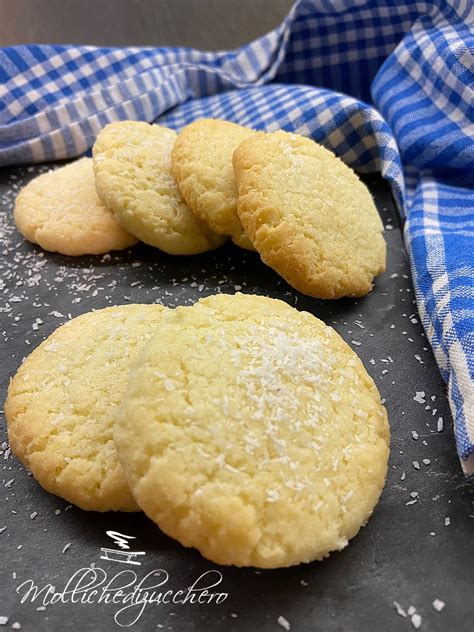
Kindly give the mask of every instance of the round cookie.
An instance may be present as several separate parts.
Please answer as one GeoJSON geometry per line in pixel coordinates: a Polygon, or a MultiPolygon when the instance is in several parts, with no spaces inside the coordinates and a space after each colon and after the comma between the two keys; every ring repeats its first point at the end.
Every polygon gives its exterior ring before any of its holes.
{"type": "Polygon", "coordinates": [[[321,298],[334,299],[346,296],[363,296],[371,290],[374,277],[385,270],[386,247],[382,234],[382,224],[370,193],[354,172],[332,153],[308,138],[281,131],[267,134],[257,133],[241,143],[234,153],[233,162],[239,192],[238,213],[247,234],[264,262],[276,271],[291,285],[302,293],[321,298]]]}
{"type": "Polygon", "coordinates": [[[246,234],[237,213],[237,190],[232,163],[233,152],[240,143],[254,133],[251,129],[224,120],[214,119],[202,119],[194,122],[183,129],[179,134],[172,153],[172,171],[185,201],[197,217],[207,222],[214,231],[223,235],[230,235],[235,243],[241,247],[254,250],[246,234]]]}
{"type": "Polygon", "coordinates": [[[114,412],[126,388],[129,367],[143,344],[154,332],[167,308],[159,305],[126,305],[103,309],[82,315],[61,326],[50,336],[25,360],[10,384],[5,409],[10,444],[13,452],[46,490],[60,496],[86,510],[106,511],[110,510],[139,511],[125,481],[122,469],[118,461],[112,438],[114,412]]]}
{"type": "Polygon", "coordinates": [[[219,564],[273,568],[321,559],[333,550],[342,549],[367,521],[383,488],[387,468],[389,433],[386,415],[378,391],[356,355],[331,328],[308,313],[300,312],[280,301],[258,296],[240,295],[222,295],[205,298],[193,306],[177,308],[164,317],[158,334],[147,343],[130,373],[130,383],[116,417],[114,440],[128,481],[138,505],[168,534],[187,546],[195,547],[206,557],[219,564]]]}
{"type": "Polygon", "coordinates": [[[159,248],[168,254],[187,255],[201,253],[219,247],[226,239],[213,232],[206,223],[198,219],[185,204],[171,172],[171,153],[177,136],[176,132],[167,128],[136,121],[123,121],[109,124],[100,132],[93,148],[94,168],[97,192],[105,204],[115,215],[122,226],[148,244],[159,248]]]}
{"type": "Polygon", "coordinates": [[[14,218],[19,232],[29,241],[36,244],[49,251],[74,256],[105,253],[130,247],[138,242],[137,238],[126,231],[119,223],[98,197],[95,186],[92,159],[84,158],[60,168],[40,175],[22,189],[15,201],[14,218]]]}

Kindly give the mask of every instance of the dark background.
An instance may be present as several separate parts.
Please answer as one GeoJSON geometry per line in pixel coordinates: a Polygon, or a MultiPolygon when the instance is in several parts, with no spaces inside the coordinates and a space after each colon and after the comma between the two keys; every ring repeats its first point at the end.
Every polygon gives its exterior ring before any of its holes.
{"type": "MultiPolygon", "coordinates": [[[[203,296],[220,292],[233,293],[238,289],[282,299],[298,309],[309,311],[333,326],[358,353],[384,398],[391,427],[391,454],[387,481],[380,501],[366,527],[343,550],[320,562],[273,571],[219,567],[163,535],[143,514],[84,512],[43,491],[13,456],[0,444],[0,617],[9,616],[9,625],[18,622],[24,632],[106,632],[120,629],[112,619],[119,607],[110,605],[54,604],[42,609],[41,601],[21,603],[15,588],[30,579],[40,586],[50,583],[62,591],[73,573],[93,563],[112,575],[127,569],[136,570],[140,578],[153,569],[164,569],[171,576],[166,588],[185,589],[204,572],[218,567],[223,577],[219,590],[230,593],[228,599],[219,605],[148,605],[140,621],[130,628],[134,632],[165,630],[169,632],[281,632],[277,617],[284,616],[291,624],[291,632],[402,632],[413,629],[409,620],[398,615],[393,607],[396,600],[406,612],[411,605],[423,619],[422,632],[473,632],[474,532],[473,486],[463,476],[456,453],[446,391],[420,323],[397,217],[388,188],[379,177],[366,179],[384,221],[388,251],[387,271],[377,279],[373,292],[359,300],[322,301],[306,297],[290,288],[279,276],[260,262],[258,255],[227,244],[213,252],[193,257],[172,257],[144,245],[105,257],[67,257],[48,253],[24,241],[14,228],[11,212],[16,192],[45,167],[0,171],[0,228],[3,257],[0,268],[3,283],[0,295],[5,311],[0,314],[1,361],[0,366],[0,399],[4,398],[8,381],[26,355],[66,319],[99,307],[130,302],[161,302],[169,307],[192,304],[203,296]],[[113,530],[137,537],[131,549],[147,552],[141,567],[131,567],[99,559],[101,547],[114,547],[105,531],[113,530]],[[440,614],[431,607],[437,597],[447,604],[440,614]],[[413,401],[417,391],[425,392],[425,404],[413,401]],[[436,431],[439,416],[444,420],[444,432],[436,431]]],[[[7,440],[5,423],[0,415],[0,443],[7,440]]]]}

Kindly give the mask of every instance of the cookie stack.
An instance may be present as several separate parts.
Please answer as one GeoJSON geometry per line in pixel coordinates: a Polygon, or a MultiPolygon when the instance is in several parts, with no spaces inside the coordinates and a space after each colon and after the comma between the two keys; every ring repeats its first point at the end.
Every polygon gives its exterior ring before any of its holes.
{"type": "Polygon", "coordinates": [[[88,254],[129,247],[139,239],[172,255],[192,255],[215,249],[230,238],[237,246],[258,252],[262,260],[296,289],[311,296],[330,299],[346,296],[363,296],[371,290],[374,278],[385,269],[385,246],[380,218],[368,190],[351,169],[330,152],[310,139],[281,131],[269,133],[259,132],[223,120],[201,119],[184,128],[179,134],[165,127],[132,121],[117,122],[106,126],[99,134],[93,149],[93,161],[86,159],[35,179],[18,195],[15,211],[17,226],[27,239],[47,249],[69,254],[88,254]]]}
{"type": "Polygon", "coordinates": [[[11,382],[5,407],[11,448],[44,488],[88,510],[143,510],[165,533],[217,563],[274,568],[320,559],[344,546],[366,522],[379,498],[387,471],[389,434],[386,414],[377,389],[358,358],[333,329],[306,312],[300,312],[283,302],[259,296],[237,294],[206,297],[192,306],[171,310],[158,305],[132,305],[113,307],[82,315],[59,328],[27,358],[11,382]]]}

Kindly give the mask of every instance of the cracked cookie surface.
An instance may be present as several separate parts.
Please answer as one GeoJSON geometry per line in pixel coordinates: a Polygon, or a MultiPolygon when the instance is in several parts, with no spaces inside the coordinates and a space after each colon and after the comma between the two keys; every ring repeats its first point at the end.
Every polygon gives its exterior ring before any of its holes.
{"type": "Polygon", "coordinates": [[[172,170],[184,198],[195,215],[208,223],[215,232],[224,235],[230,235],[235,244],[247,249],[253,249],[237,213],[237,190],[232,162],[233,152],[242,141],[253,134],[253,130],[228,121],[217,119],[200,119],[185,127],[179,134],[173,150],[172,159],[172,170]]]}
{"type": "Polygon", "coordinates": [[[100,511],[116,510],[131,511],[139,510],[125,481],[112,439],[114,411],[119,404],[126,387],[129,367],[143,344],[153,333],[167,309],[160,305],[131,305],[103,309],[81,315],[58,328],[26,358],[11,382],[5,404],[9,440],[13,452],[46,490],[60,496],[84,509],[100,511]]]}
{"type": "Polygon", "coordinates": [[[242,142],[233,154],[233,161],[238,191],[238,213],[247,235],[264,262],[276,271],[293,287],[305,294],[319,298],[334,299],[346,296],[363,296],[371,290],[374,277],[385,270],[386,247],[382,232],[383,226],[369,191],[353,171],[331,152],[308,138],[295,134],[279,131],[272,133],[257,133],[242,142]]]}
{"type": "Polygon", "coordinates": [[[116,416],[114,439],[128,482],[138,504],[165,532],[187,546],[192,546],[215,563],[274,568],[320,559],[346,545],[368,519],[381,493],[387,469],[389,434],[386,413],[377,390],[357,356],[333,329],[306,312],[300,312],[281,301],[263,297],[237,294],[207,297],[191,307],[180,307],[164,315],[158,333],[145,346],[131,370],[129,386],[116,416]]]}
{"type": "Polygon", "coordinates": [[[19,232],[30,242],[37,244],[46,250],[72,256],[91,254],[102,254],[110,251],[125,249],[137,243],[138,239],[123,228],[98,197],[95,186],[92,159],[84,158],[75,162],[40,175],[30,182],[20,192],[15,201],[14,219],[19,232]]]}
{"type": "Polygon", "coordinates": [[[156,247],[169,254],[186,255],[202,253],[220,246],[226,239],[211,230],[208,225],[193,214],[182,198],[175,180],[171,173],[171,154],[177,135],[174,131],[165,127],[134,121],[122,121],[109,124],[99,133],[93,148],[93,155],[97,192],[104,203],[114,214],[122,226],[148,244],[156,247]]]}

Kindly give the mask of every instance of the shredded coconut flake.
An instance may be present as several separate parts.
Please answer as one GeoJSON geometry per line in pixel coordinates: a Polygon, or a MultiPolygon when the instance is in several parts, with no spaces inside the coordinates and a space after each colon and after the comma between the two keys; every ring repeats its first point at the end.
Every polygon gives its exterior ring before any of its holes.
{"type": "Polygon", "coordinates": [[[437,612],[441,612],[444,608],[445,606],[445,602],[437,598],[432,602],[433,609],[434,608],[437,612]]]}
{"type": "Polygon", "coordinates": [[[420,628],[422,623],[422,619],[421,615],[415,613],[411,615],[411,622],[412,626],[416,629],[418,629],[420,628]]]}
{"type": "Polygon", "coordinates": [[[290,624],[286,618],[281,615],[280,615],[277,620],[278,624],[285,630],[289,631],[291,627],[290,624]]]}
{"type": "Polygon", "coordinates": [[[415,397],[413,397],[413,400],[421,404],[423,404],[426,402],[425,397],[425,392],[423,391],[417,391],[415,397]]]}
{"type": "Polygon", "coordinates": [[[402,617],[406,619],[407,615],[406,611],[402,608],[398,602],[394,601],[393,603],[395,607],[397,614],[402,617]]]}

